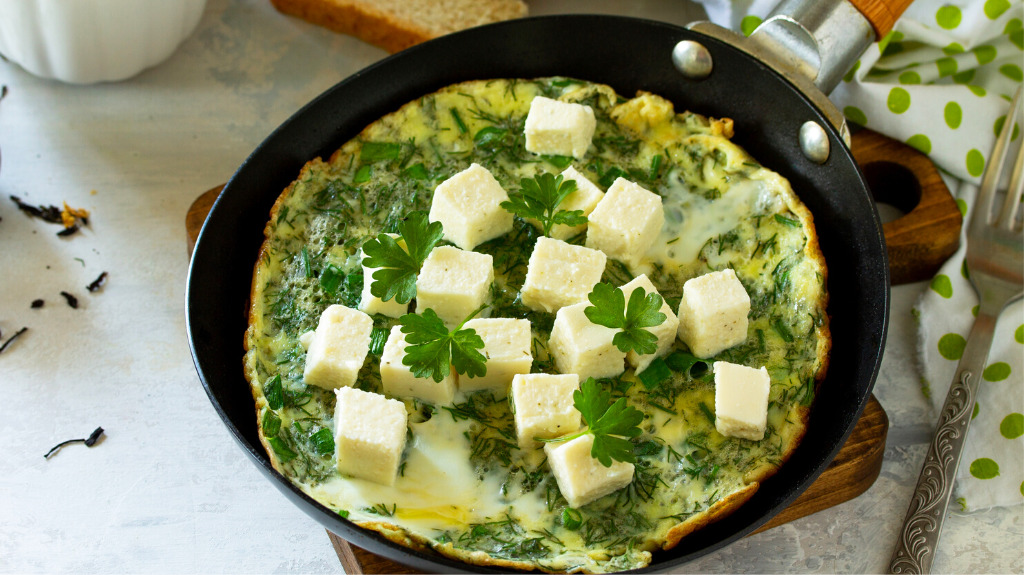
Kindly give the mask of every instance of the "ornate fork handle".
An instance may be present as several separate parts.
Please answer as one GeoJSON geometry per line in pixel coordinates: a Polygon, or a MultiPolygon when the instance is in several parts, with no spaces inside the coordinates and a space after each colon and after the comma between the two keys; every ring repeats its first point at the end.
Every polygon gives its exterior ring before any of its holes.
{"type": "Polygon", "coordinates": [[[981,374],[988,356],[998,312],[994,315],[980,310],[968,336],[967,343],[940,414],[938,426],[928,449],[923,467],[889,565],[889,573],[925,573],[929,572],[951,495],[957,470],[970,423],[981,374]]]}

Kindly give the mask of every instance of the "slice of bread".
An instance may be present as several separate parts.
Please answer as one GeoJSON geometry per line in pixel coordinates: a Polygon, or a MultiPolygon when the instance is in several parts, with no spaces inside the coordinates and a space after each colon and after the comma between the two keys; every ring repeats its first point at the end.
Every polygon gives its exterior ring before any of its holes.
{"type": "Polygon", "coordinates": [[[352,35],[393,53],[430,39],[460,30],[493,22],[526,16],[527,6],[522,0],[270,0],[279,11],[344,34],[352,35]]]}

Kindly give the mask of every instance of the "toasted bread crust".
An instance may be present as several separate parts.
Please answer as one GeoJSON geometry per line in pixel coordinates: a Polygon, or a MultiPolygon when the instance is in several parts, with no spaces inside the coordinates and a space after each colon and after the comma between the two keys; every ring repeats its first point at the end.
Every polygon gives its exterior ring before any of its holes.
{"type": "Polygon", "coordinates": [[[418,19],[413,8],[404,14],[372,2],[347,0],[270,0],[275,8],[281,12],[327,28],[333,31],[353,36],[393,53],[449,32],[487,23],[526,15],[526,5],[518,0],[497,0],[489,10],[485,10],[482,20],[460,14],[458,10],[451,11],[444,22],[430,23],[418,19]]]}
{"type": "Polygon", "coordinates": [[[281,12],[327,28],[333,31],[353,36],[393,53],[404,49],[432,38],[428,31],[410,22],[396,19],[394,16],[374,10],[371,6],[359,5],[331,0],[323,0],[312,2],[308,0],[270,0],[275,8],[281,12]]]}

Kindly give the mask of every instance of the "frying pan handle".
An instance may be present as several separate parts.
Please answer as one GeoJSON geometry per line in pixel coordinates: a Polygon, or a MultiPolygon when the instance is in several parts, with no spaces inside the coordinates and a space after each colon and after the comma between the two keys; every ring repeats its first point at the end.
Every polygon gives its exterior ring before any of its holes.
{"type": "Polygon", "coordinates": [[[848,0],[871,24],[876,34],[876,39],[882,39],[891,31],[896,21],[913,0],[848,0]]]}
{"type": "Polygon", "coordinates": [[[893,285],[930,279],[958,248],[962,221],[961,212],[935,166],[925,155],[907,145],[864,128],[853,135],[851,150],[867,181],[876,200],[899,208],[907,214],[883,225],[889,261],[891,281],[893,285]]]}

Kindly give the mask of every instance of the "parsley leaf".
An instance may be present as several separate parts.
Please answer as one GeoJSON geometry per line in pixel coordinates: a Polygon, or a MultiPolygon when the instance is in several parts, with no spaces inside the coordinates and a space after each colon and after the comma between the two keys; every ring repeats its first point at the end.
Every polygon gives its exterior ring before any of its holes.
{"type": "Polygon", "coordinates": [[[660,311],[664,299],[657,293],[646,294],[644,288],[638,287],[631,293],[627,306],[623,291],[607,283],[597,283],[588,298],[592,305],[584,309],[584,313],[592,323],[615,329],[622,329],[613,337],[613,342],[620,351],[627,352],[634,349],[638,354],[651,354],[657,352],[657,337],[645,328],[662,324],[668,317],[660,311]]]}
{"type": "Polygon", "coordinates": [[[443,322],[432,309],[428,308],[421,315],[413,314],[405,314],[400,318],[401,330],[408,344],[402,363],[410,367],[414,377],[432,378],[435,382],[439,382],[450,373],[450,368],[454,367],[457,373],[474,377],[480,377],[486,374],[485,357],[477,350],[485,347],[482,338],[472,329],[462,329],[463,324],[484,308],[481,307],[464,320],[462,324],[450,331],[446,328],[443,322]]]}
{"type": "Polygon", "coordinates": [[[606,467],[611,467],[613,459],[622,462],[635,463],[635,457],[632,445],[627,438],[638,437],[641,433],[639,426],[644,417],[643,412],[627,404],[624,396],[611,403],[611,393],[606,391],[592,377],[584,381],[579,390],[573,392],[574,406],[582,415],[589,428],[589,432],[594,436],[594,442],[590,454],[606,467]]]}
{"type": "Polygon", "coordinates": [[[400,303],[407,303],[416,296],[416,279],[422,265],[429,253],[443,236],[442,224],[438,222],[429,223],[427,212],[415,211],[399,224],[398,231],[406,247],[401,246],[396,239],[386,234],[381,234],[363,244],[363,252],[368,256],[363,263],[369,268],[377,268],[372,275],[371,294],[386,302],[393,298],[400,303]]]}
{"type": "Polygon", "coordinates": [[[566,197],[576,190],[576,182],[572,180],[564,180],[562,175],[555,176],[549,173],[543,173],[531,178],[521,179],[521,193],[511,195],[509,200],[499,204],[502,208],[524,219],[534,219],[539,221],[545,235],[549,237],[553,225],[579,226],[588,221],[581,210],[557,210],[558,206],[564,201],[566,197]]]}

